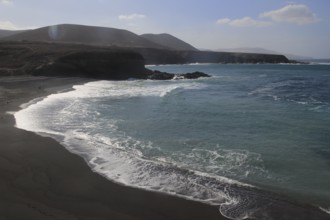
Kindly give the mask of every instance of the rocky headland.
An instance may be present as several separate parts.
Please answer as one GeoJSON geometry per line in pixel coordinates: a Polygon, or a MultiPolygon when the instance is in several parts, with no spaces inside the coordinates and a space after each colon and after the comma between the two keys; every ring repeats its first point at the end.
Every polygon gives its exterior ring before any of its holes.
{"type": "Polygon", "coordinates": [[[132,78],[141,79],[155,79],[159,80],[206,77],[209,76],[203,73],[193,73],[177,75],[148,70],[144,65],[202,63],[220,63],[224,64],[231,63],[291,63],[285,56],[281,55],[250,53],[217,52],[211,51],[200,51],[191,45],[169,34],[150,34],[138,35],[129,31],[120,29],[112,28],[67,24],[57,25],[44,27],[32,30],[18,31],[6,31],[2,30],[0,33],[0,76],[32,75],[37,76],[60,76],[69,77],[76,76],[99,79],[120,80],[124,80],[132,78]]]}
{"type": "Polygon", "coordinates": [[[120,80],[126,80],[131,78],[142,79],[167,80],[175,78],[190,78],[208,77],[207,74],[197,72],[177,75],[169,73],[154,71],[145,68],[145,61],[142,55],[129,49],[108,47],[92,46],[76,44],[36,42],[0,42],[0,76],[6,76],[29,75],[38,76],[83,77],[99,79],[120,80]]]}

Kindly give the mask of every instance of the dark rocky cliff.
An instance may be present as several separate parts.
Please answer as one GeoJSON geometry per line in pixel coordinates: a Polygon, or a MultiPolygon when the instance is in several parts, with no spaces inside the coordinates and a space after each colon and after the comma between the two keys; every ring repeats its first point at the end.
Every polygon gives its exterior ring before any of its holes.
{"type": "Polygon", "coordinates": [[[131,78],[146,78],[147,76],[146,70],[144,67],[144,62],[143,57],[139,54],[126,51],[98,51],[90,50],[88,51],[76,51],[67,55],[61,56],[55,59],[50,63],[42,64],[35,69],[32,75],[59,76],[57,75],[70,76],[80,76],[99,79],[124,80],[131,78]]]}
{"type": "Polygon", "coordinates": [[[145,68],[145,60],[141,54],[130,50],[110,47],[99,47],[74,44],[67,44],[32,42],[0,42],[0,76],[32,75],[37,76],[78,77],[85,77],[97,79],[122,80],[126,80],[130,78],[162,80],[177,79],[189,79],[203,77],[208,77],[208,75],[200,72],[189,73],[177,75],[163,72],[149,70],[145,68]]]}
{"type": "Polygon", "coordinates": [[[173,64],[196,63],[258,63],[291,63],[285,56],[281,55],[262,54],[246,53],[215,52],[201,51],[182,51],[162,50],[150,48],[131,48],[135,51],[139,53],[144,57],[146,64],[173,64]]]}
{"type": "Polygon", "coordinates": [[[0,76],[21,75],[34,75],[57,76],[80,76],[93,78],[122,80],[127,79],[132,77],[137,78],[147,78],[147,72],[144,66],[144,59],[140,54],[128,50],[120,49],[113,49],[80,45],[65,44],[45,43],[19,42],[0,42],[0,76]]]}

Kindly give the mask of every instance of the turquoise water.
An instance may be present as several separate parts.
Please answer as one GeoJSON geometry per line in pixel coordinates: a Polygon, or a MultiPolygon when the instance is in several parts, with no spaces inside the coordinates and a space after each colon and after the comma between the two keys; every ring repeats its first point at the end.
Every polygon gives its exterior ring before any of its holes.
{"type": "Polygon", "coordinates": [[[18,127],[53,136],[64,144],[69,150],[82,156],[94,171],[98,172],[112,180],[124,184],[145,189],[160,191],[201,201],[220,205],[220,212],[226,216],[235,219],[242,219],[246,216],[257,216],[263,210],[255,210],[255,194],[252,200],[251,193],[237,193],[237,188],[250,189],[258,188],[285,195],[297,200],[303,200],[326,209],[330,207],[330,65],[231,65],[207,64],[196,65],[149,66],[148,68],[175,73],[202,71],[213,77],[194,80],[150,81],[144,80],[120,81],[98,81],[75,87],[74,91],[52,95],[15,114],[18,127]]]}

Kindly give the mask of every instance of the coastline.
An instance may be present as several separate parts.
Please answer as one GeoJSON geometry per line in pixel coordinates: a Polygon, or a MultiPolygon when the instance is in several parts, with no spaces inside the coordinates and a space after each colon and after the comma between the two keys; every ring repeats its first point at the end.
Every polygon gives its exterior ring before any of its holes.
{"type": "Polygon", "coordinates": [[[220,215],[219,207],[160,193],[141,190],[116,184],[108,180],[91,170],[82,158],[69,152],[55,140],[16,128],[14,116],[6,113],[20,110],[20,105],[36,98],[44,97],[50,94],[71,89],[73,85],[85,83],[92,80],[79,78],[55,78],[22,76],[20,77],[4,77],[0,78],[0,178],[0,219],[138,219],[228,219],[220,215]]]}

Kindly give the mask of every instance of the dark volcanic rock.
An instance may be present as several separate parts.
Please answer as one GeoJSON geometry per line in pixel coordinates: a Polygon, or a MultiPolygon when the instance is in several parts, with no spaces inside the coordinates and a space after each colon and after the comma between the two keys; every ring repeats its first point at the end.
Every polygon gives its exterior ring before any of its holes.
{"type": "Polygon", "coordinates": [[[162,72],[156,70],[154,71],[149,71],[148,77],[146,78],[153,80],[163,80],[180,79],[196,79],[202,77],[209,77],[211,76],[202,72],[197,72],[181,74],[174,74],[170,73],[162,72]]]}
{"type": "Polygon", "coordinates": [[[154,71],[150,71],[147,78],[153,80],[169,80],[174,78],[175,74],[168,73],[162,72],[156,70],[154,71]]]}
{"type": "Polygon", "coordinates": [[[291,63],[285,56],[281,55],[264,54],[242,53],[220,52],[198,51],[181,51],[167,50],[163,50],[152,48],[131,48],[135,51],[139,53],[144,57],[146,64],[175,64],[198,63],[224,63],[222,64],[231,63],[249,63],[253,64],[260,63],[291,63]]]}
{"type": "Polygon", "coordinates": [[[183,74],[179,74],[179,76],[183,77],[185,79],[196,79],[202,77],[210,77],[210,75],[206,74],[205,73],[196,71],[197,72],[183,74]]]}
{"type": "Polygon", "coordinates": [[[146,71],[144,67],[144,61],[141,55],[126,51],[80,51],[78,52],[74,52],[70,54],[62,56],[49,63],[40,66],[34,71],[33,75],[45,75],[50,76],[54,75],[77,76],[82,76],[92,78],[104,79],[121,80],[132,78],[146,78],[146,71]]]}
{"type": "Polygon", "coordinates": [[[28,75],[47,76],[74,77],[85,77],[98,79],[121,80],[125,80],[130,78],[160,80],[169,80],[175,78],[191,79],[208,76],[208,75],[199,72],[175,75],[175,74],[149,70],[145,68],[145,62],[141,54],[130,50],[117,48],[105,47],[99,47],[74,44],[52,43],[30,42],[0,42],[0,76],[28,75]]]}
{"type": "Polygon", "coordinates": [[[147,78],[147,72],[144,66],[144,59],[140,54],[128,50],[108,47],[97,47],[82,45],[50,43],[22,42],[0,42],[0,76],[23,75],[63,76],[68,77],[76,76],[102,79],[123,80],[131,78],[147,78]]]}

